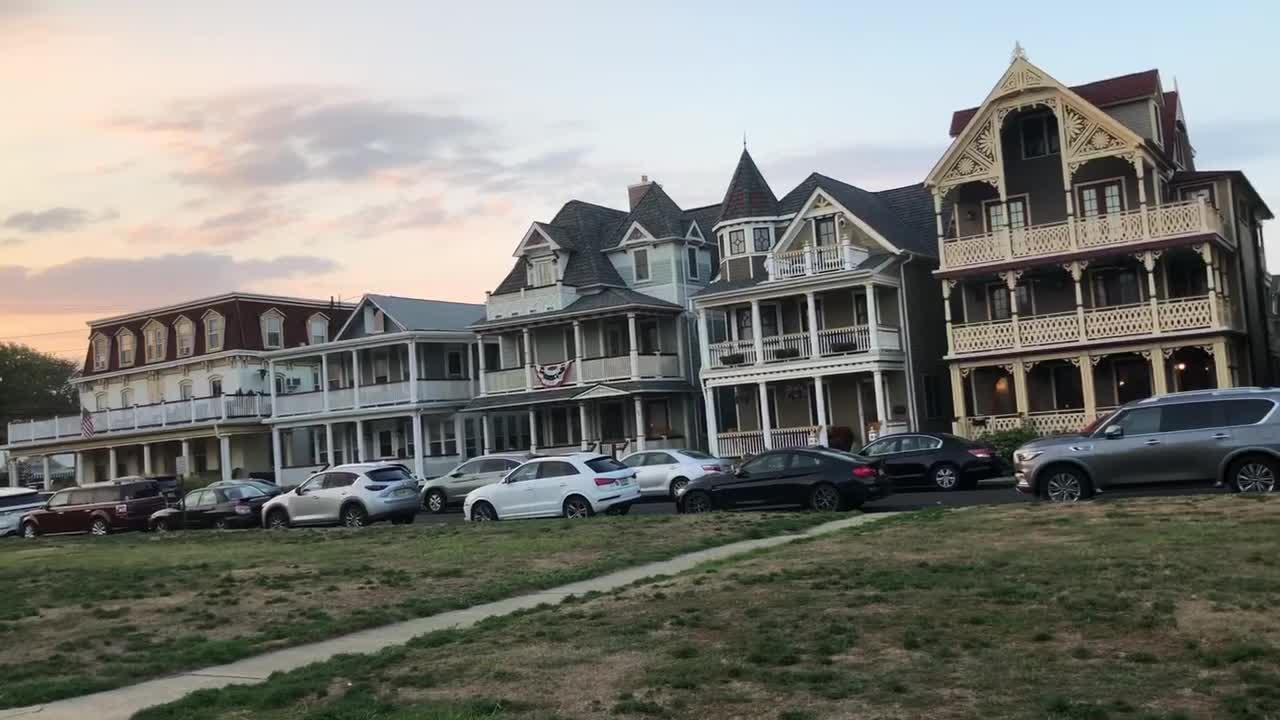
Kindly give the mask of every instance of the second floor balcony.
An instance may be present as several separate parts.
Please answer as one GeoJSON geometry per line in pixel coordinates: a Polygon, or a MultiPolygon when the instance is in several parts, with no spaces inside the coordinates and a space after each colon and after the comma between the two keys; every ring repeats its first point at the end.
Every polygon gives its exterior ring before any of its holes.
{"type": "Polygon", "coordinates": [[[13,445],[54,440],[76,440],[120,433],[232,421],[253,421],[271,415],[271,398],[265,395],[249,394],[193,398],[99,410],[90,413],[87,420],[79,415],[70,415],[27,421],[16,421],[8,423],[8,442],[13,445]]]}

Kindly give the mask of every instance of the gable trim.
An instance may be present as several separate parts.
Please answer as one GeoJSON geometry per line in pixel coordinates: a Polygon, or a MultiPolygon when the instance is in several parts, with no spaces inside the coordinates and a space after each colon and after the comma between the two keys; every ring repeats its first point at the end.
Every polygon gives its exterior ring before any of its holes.
{"type": "Polygon", "coordinates": [[[541,228],[541,223],[534,222],[522,238],[515,251],[513,257],[523,257],[525,253],[529,248],[529,241],[535,237],[539,237],[543,239],[552,250],[559,251],[563,249],[549,234],[541,228]]]}
{"type": "Polygon", "coordinates": [[[607,385],[600,384],[593,387],[587,390],[572,396],[570,399],[575,400],[617,397],[626,397],[632,395],[629,392],[607,385]]]}
{"type": "MultiPolygon", "coordinates": [[[[781,238],[776,244],[771,254],[783,252],[799,233],[800,229],[806,222],[804,216],[820,197],[826,200],[835,210],[844,215],[857,227],[879,244],[887,251],[896,254],[902,254],[903,250],[887,240],[884,236],[846,207],[820,186],[815,188],[809,197],[788,225],[781,238]]],[[[837,244],[839,244],[839,239],[837,234],[837,244]]]]}

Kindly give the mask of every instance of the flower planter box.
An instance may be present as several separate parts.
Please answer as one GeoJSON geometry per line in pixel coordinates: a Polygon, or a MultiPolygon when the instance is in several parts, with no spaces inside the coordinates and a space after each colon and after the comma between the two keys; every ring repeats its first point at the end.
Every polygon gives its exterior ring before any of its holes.
{"type": "Polygon", "coordinates": [[[799,349],[788,347],[776,349],[773,354],[775,359],[788,359],[800,357],[799,349]]]}
{"type": "Polygon", "coordinates": [[[860,349],[856,342],[846,341],[842,342],[833,342],[830,347],[831,352],[838,353],[858,352],[860,349]]]}
{"type": "Polygon", "coordinates": [[[722,365],[737,365],[745,363],[745,355],[742,353],[732,353],[732,354],[721,355],[720,361],[722,365]]]}

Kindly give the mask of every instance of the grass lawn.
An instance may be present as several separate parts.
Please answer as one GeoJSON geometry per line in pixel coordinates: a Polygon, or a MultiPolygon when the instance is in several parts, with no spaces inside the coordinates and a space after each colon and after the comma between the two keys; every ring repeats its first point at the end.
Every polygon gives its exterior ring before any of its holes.
{"type": "Polygon", "coordinates": [[[630,718],[1040,718],[1078,719],[1277,718],[1280,709],[1280,498],[1216,497],[1091,502],[1077,507],[1017,506],[914,514],[720,563],[710,568],[484,623],[471,630],[430,634],[372,656],[347,656],[276,677],[262,685],[203,691],[172,705],[144,711],[137,720],[262,718],[269,720],[479,720],[623,717],[630,718]]]}
{"type": "Polygon", "coordinates": [[[357,531],[343,529],[227,532],[198,531],[160,535],[135,533],[102,538],[76,537],[0,542],[0,584],[6,595],[0,606],[0,707],[20,706],[97,691],[181,670],[226,662],[274,649],[542,589],[714,545],[795,530],[832,519],[830,515],[783,513],[692,516],[597,517],[587,521],[532,521],[453,526],[378,526],[357,531]]]}

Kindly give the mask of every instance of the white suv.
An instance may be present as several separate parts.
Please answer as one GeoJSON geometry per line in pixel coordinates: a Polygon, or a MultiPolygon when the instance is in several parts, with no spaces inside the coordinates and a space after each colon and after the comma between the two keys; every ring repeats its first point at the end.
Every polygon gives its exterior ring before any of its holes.
{"type": "Polygon", "coordinates": [[[537,458],[522,465],[507,475],[501,482],[476,489],[467,495],[464,504],[464,514],[468,521],[475,521],[538,517],[584,518],[599,512],[624,515],[641,495],[634,471],[610,457],[594,453],[575,453],[568,455],[537,458]]]}
{"type": "Polygon", "coordinates": [[[348,527],[361,527],[371,522],[389,518],[395,524],[411,523],[420,507],[417,483],[402,465],[387,463],[355,463],[335,466],[314,474],[298,486],[269,500],[262,508],[263,527],[275,529],[301,525],[344,525],[348,527]]]}

